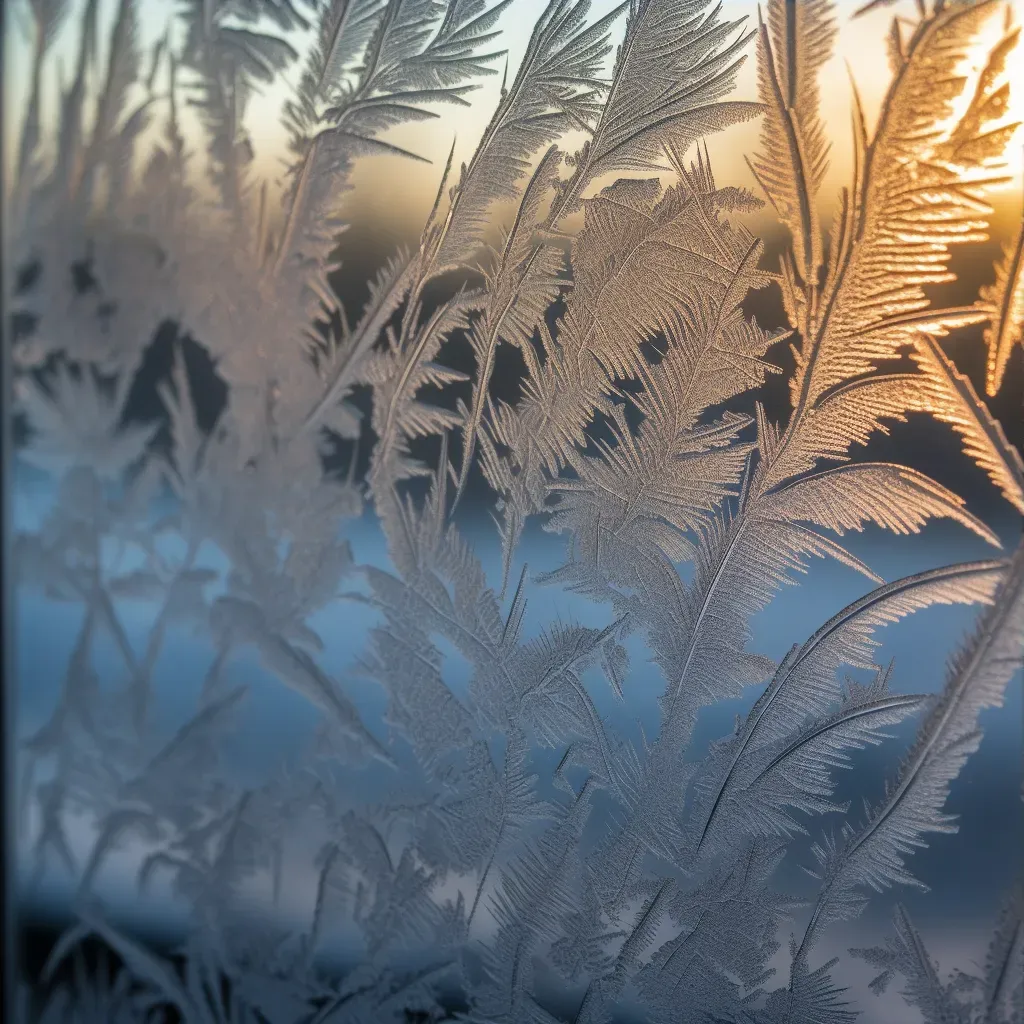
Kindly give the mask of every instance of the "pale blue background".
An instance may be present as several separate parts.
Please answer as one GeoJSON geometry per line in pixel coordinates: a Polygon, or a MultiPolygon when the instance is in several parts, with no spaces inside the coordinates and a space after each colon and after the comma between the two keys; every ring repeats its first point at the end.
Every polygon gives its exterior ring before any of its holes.
{"type": "MultiPolygon", "coordinates": [[[[954,785],[948,809],[961,815],[959,835],[934,837],[930,847],[914,856],[913,871],[933,892],[904,891],[876,898],[864,919],[822,944],[821,960],[850,945],[869,945],[883,937],[895,898],[904,902],[945,966],[972,969],[968,959],[979,959],[997,913],[1001,894],[1011,884],[1024,837],[1021,812],[1022,712],[1020,673],[1010,685],[1006,706],[983,715],[984,743],[954,785]]],[[[311,735],[318,713],[299,696],[266,674],[252,654],[240,653],[231,660],[224,682],[250,687],[237,732],[228,740],[227,757],[240,782],[258,783],[278,758],[295,758],[311,735]]],[[[82,611],[26,591],[18,594],[14,631],[19,735],[41,725],[56,700],[82,611]]],[[[974,622],[975,608],[936,606],[881,632],[880,661],[896,658],[892,689],[903,692],[930,692],[942,685],[947,657],[974,622]]],[[[871,586],[847,569],[819,561],[800,588],[788,588],[753,623],[753,648],[776,658],[871,586]]],[[[852,549],[888,579],[956,561],[994,556],[982,542],[958,528],[936,524],[916,538],[893,538],[875,530],[852,540],[852,549]]],[[[309,620],[327,644],[321,663],[357,703],[368,726],[383,738],[384,692],[349,671],[376,613],[353,602],[340,602],[309,620]]],[[[170,733],[193,709],[212,651],[208,638],[177,626],[168,637],[154,676],[157,721],[170,733]]],[[[649,736],[656,734],[661,681],[640,640],[633,636],[628,644],[633,661],[621,705],[600,678],[589,679],[598,709],[625,733],[639,739],[638,718],[649,736]]],[[[838,797],[852,801],[856,819],[863,799],[877,799],[913,734],[916,719],[898,728],[899,739],[857,755],[853,772],[840,773],[838,797]]],[[[134,926],[156,934],[176,931],[182,920],[182,909],[163,898],[135,904],[129,877],[120,878],[108,871],[100,880],[100,893],[134,926]]],[[[558,616],[598,627],[609,623],[609,609],[536,583],[530,586],[525,635],[558,616]]],[[[690,756],[699,757],[711,740],[731,730],[735,714],[746,712],[759,691],[753,687],[743,699],[707,709],[701,716],[690,756]]],[[[533,575],[558,565],[562,539],[533,528],[518,550],[514,576],[525,558],[533,575]]],[[[25,912],[53,919],[62,917],[70,894],[69,880],[51,872],[39,891],[26,896],[25,912]]],[[[358,562],[388,566],[380,529],[369,513],[346,530],[358,562]]],[[[16,524],[33,526],[49,498],[49,486],[31,473],[21,472],[15,498],[16,524]]],[[[799,865],[812,866],[809,843],[820,836],[820,822],[779,872],[777,887],[793,893],[812,893],[799,865]]],[[[494,583],[499,579],[498,546],[492,528],[483,519],[466,530],[494,583]]],[[[119,606],[133,642],[140,651],[153,609],[141,604],[119,606]]],[[[546,785],[560,751],[540,751],[534,765],[546,785]]],[[[1018,523],[1008,514],[994,524],[1011,546],[1018,523]]],[[[372,768],[360,773],[359,785],[370,791],[380,776],[372,768]]],[[[213,548],[205,550],[204,564],[223,567],[225,562],[213,548]]],[[[29,867],[22,842],[19,867],[23,878],[29,867]]],[[[590,824],[594,835],[604,826],[600,818],[590,824]]],[[[836,970],[858,972],[849,962],[836,970]]]]}

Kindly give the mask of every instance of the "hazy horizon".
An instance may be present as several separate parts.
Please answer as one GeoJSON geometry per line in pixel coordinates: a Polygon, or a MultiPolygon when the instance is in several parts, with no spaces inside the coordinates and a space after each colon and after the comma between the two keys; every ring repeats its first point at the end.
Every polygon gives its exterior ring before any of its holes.
{"type": "MultiPolygon", "coordinates": [[[[423,162],[396,155],[360,157],[355,163],[345,213],[355,221],[370,224],[401,241],[415,241],[436,194],[448,154],[454,143],[453,168],[469,159],[497,103],[506,63],[500,58],[491,63],[492,71],[467,98],[468,106],[435,106],[436,118],[404,125],[381,137],[421,156],[423,162]]],[[[830,169],[819,198],[826,221],[836,207],[841,187],[850,183],[852,162],[852,107],[854,83],[870,127],[876,118],[889,78],[884,45],[892,18],[913,11],[913,0],[902,0],[853,18],[863,0],[836,0],[839,31],[833,56],[821,72],[822,115],[831,146],[830,169]]],[[[256,154],[250,175],[254,182],[265,180],[280,193],[288,166],[287,134],[279,118],[295,84],[313,33],[308,30],[283,34],[300,56],[271,87],[262,87],[249,102],[245,124],[256,154]]],[[[26,0],[11,0],[5,43],[5,182],[9,180],[29,84],[32,48],[22,8],[26,0]]],[[[745,159],[757,149],[761,123],[757,118],[717,133],[706,142],[718,181],[760,191],[745,159]]],[[[1012,181],[993,191],[990,198],[997,210],[993,234],[1009,237],[1020,215],[1024,172],[1024,125],[1007,147],[1005,173],[1012,181]]],[[[514,0],[498,20],[494,49],[507,51],[509,81],[513,77],[545,0],[514,0]]],[[[738,23],[734,33],[755,32],[745,49],[732,98],[755,101],[757,93],[756,31],[759,5],[753,0],[721,0],[722,20],[738,23]]],[[[71,15],[62,24],[49,58],[50,74],[44,78],[41,111],[43,131],[53,128],[57,97],[53,68],[62,63],[65,80],[73,67],[78,26],[71,15]]],[[[138,41],[147,69],[153,45],[166,33],[172,12],[167,0],[140,0],[138,41]]],[[[1000,11],[1009,10],[1015,23],[1024,22],[1024,0],[1010,0],[993,11],[970,63],[976,67],[1004,26],[1000,11]]],[[[1012,96],[1005,120],[1024,122],[1024,61],[1016,60],[1006,70],[1012,96]]],[[[194,111],[183,111],[185,139],[196,158],[205,150],[194,111]]],[[[103,56],[116,6],[116,0],[100,0],[99,50],[103,56]]],[[[622,13],[613,25],[606,65],[609,69],[626,20],[622,13]]],[[[616,9],[616,0],[593,0],[588,21],[594,21],[616,9]]],[[[775,220],[768,209],[754,219],[756,231],[766,230],[775,220]]],[[[159,128],[159,119],[146,132],[151,137],[159,128]]],[[[562,148],[577,146],[580,140],[566,140],[562,148]]],[[[610,183],[602,179],[591,191],[610,183]]]]}

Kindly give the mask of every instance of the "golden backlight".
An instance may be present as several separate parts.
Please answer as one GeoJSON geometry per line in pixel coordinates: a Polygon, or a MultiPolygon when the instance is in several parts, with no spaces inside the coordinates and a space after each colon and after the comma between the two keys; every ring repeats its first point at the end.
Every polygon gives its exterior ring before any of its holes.
{"type": "MultiPolygon", "coordinates": [[[[853,17],[863,0],[840,0],[836,5],[840,28],[835,55],[822,71],[822,105],[832,147],[829,175],[820,197],[826,215],[835,210],[841,189],[851,183],[853,139],[850,111],[854,85],[863,105],[869,126],[873,125],[890,79],[884,44],[893,18],[914,16],[915,0],[906,0],[853,17]]],[[[470,109],[441,109],[439,119],[403,129],[393,139],[427,157],[432,163],[415,166],[388,158],[364,160],[353,177],[353,184],[360,189],[360,209],[392,224],[396,231],[415,230],[432,201],[449,148],[454,141],[456,162],[468,158],[498,98],[498,78],[493,78],[472,96],[470,109]]],[[[1011,233],[1020,208],[1012,197],[1021,195],[1024,176],[1024,44],[1019,43],[1003,73],[1010,87],[1010,105],[1003,122],[1021,124],[1006,148],[1005,163],[997,175],[1008,180],[990,189],[996,209],[995,231],[1000,234],[1011,233]]],[[[760,192],[744,158],[757,148],[759,125],[756,121],[734,126],[708,141],[716,176],[720,182],[740,185],[760,192]]],[[[1007,14],[1017,26],[1024,23],[1024,0],[1015,0],[995,7],[963,71],[978,71],[1005,28],[1007,14]]],[[[533,17],[543,9],[543,0],[519,0],[514,14],[504,18],[510,57],[510,76],[525,47],[533,17]]],[[[757,95],[756,50],[752,41],[737,83],[737,96],[752,99],[757,95]]],[[[752,0],[725,0],[723,11],[731,20],[746,17],[746,25],[757,27],[758,5],[752,0]]],[[[275,145],[269,120],[261,120],[257,130],[263,137],[268,168],[275,145]]],[[[614,5],[606,0],[593,4],[595,17],[614,5]]],[[[970,98],[963,96],[958,111],[970,98]]]]}
{"type": "MultiPolygon", "coordinates": [[[[455,166],[469,158],[497,102],[503,64],[496,63],[497,71],[469,96],[469,107],[439,107],[437,119],[404,126],[390,134],[388,139],[423,156],[427,162],[417,163],[391,156],[364,158],[357,165],[350,181],[359,196],[352,215],[375,222],[397,234],[415,236],[434,197],[449,149],[455,145],[455,166]]],[[[836,7],[840,26],[835,55],[822,71],[822,107],[832,146],[830,173],[820,197],[827,213],[833,211],[841,188],[849,183],[852,163],[851,83],[855,83],[870,124],[874,120],[890,77],[884,45],[893,18],[915,16],[915,0],[900,0],[854,18],[864,0],[838,0],[836,7]]],[[[246,120],[256,154],[255,175],[282,185],[288,157],[286,134],[279,115],[297,76],[294,69],[251,101],[246,120]]],[[[4,124],[7,181],[28,88],[32,47],[14,3],[5,41],[4,124]]],[[[717,180],[758,190],[744,158],[757,147],[758,123],[750,122],[717,134],[709,144],[717,180]]],[[[508,49],[508,76],[513,76],[545,0],[515,0],[501,20],[502,46],[508,49]]],[[[1004,220],[1024,177],[1024,126],[1007,146],[1005,173],[1009,180],[993,190],[999,218],[1004,220]]],[[[996,4],[969,63],[979,68],[1010,17],[1015,24],[1024,23],[1024,0],[996,4]]],[[[165,0],[140,0],[140,43],[150,47],[166,30],[169,14],[165,0]]],[[[1024,122],[1024,49],[1019,46],[1004,72],[1011,88],[1007,121],[1024,122]]],[[[752,40],[737,82],[737,97],[753,99],[756,95],[756,49],[752,40]]],[[[746,19],[747,28],[757,28],[758,4],[753,0],[723,0],[723,15],[731,20],[746,19]]],[[[65,68],[73,66],[77,27],[73,16],[65,22],[53,53],[61,54],[65,68]]],[[[57,110],[57,80],[45,83],[41,116],[52,124],[57,110]]],[[[186,118],[186,129],[198,162],[203,146],[196,121],[186,118]]],[[[101,0],[101,39],[106,35],[116,5],[112,0],[101,0]]],[[[614,0],[594,0],[591,16],[601,17],[615,6],[614,0]]],[[[301,54],[310,43],[311,34],[292,34],[292,44],[301,54]]]]}

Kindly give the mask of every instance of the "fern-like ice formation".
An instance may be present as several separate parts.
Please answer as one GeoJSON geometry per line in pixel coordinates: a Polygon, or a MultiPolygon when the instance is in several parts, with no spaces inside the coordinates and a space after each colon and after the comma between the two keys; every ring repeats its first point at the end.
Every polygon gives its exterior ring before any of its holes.
{"type": "MultiPolygon", "coordinates": [[[[954,827],[949,788],[982,739],[982,714],[1002,704],[1024,649],[1024,549],[884,581],[845,538],[870,526],[906,536],[943,517],[997,548],[1001,537],[961,496],[902,461],[863,458],[861,449],[914,416],[944,424],[1010,507],[1024,515],[1022,459],[943,343],[963,327],[984,332],[989,396],[1008,380],[1021,331],[1021,233],[973,304],[944,307],[954,245],[986,241],[1010,123],[1007,74],[1019,36],[1008,17],[984,53],[976,40],[1001,9],[996,0],[925,0],[892,18],[886,44],[891,78],[871,124],[853,87],[853,166],[830,229],[822,210],[833,175],[818,78],[836,50],[846,13],[828,0],[768,0],[752,26],[704,0],[629,0],[594,17],[587,0],[547,0],[513,71],[502,36],[523,0],[188,0],[147,53],[134,0],[30,0],[27,90],[7,184],[6,248],[16,409],[28,431],[17,455],[55,480],[53,503],[12,545],[18,583],[82,608],[55,708],[22,739],[18,794],[36,882],[57,863],[75,880],[79,921],[54,947],[38,993],[23,993],[26,1019],[147,1021],[170,1007],[186,1020],[299,1023],[443,1020],[455,1002],[469,1021],[606,1022],[640,1006],[646,1020],[842,1024],[858,1017],[833,961],[816,964],[824,934],[897,886],[918,886],[913,851],[954,827]],[[453,146],[417,242],[386,259],[353,318],[336,292],[353,166],[366,155],[423,163],[393,130],[464,108],[482,77],[502,82],[475,150],[457,169],[453,146]],[[822,556],[864,575],[871,587],[776,661],[752,650],[753,617],[822,556]],[[307,746],[253,782],[233,771],[227,737],[261,691],[245,674],[252,660],[317,715],[307,746]],[[878,664],[880,630],[932,605],[983,606],[935,694],[904,693],[898,667],[878,664]],[[191,912],[185,947],[163,958],[114,923],[97,896],[125,843],[140,849],[139,889],[165,884],[191,912]],[[858,818],[840,798],[836,773],[918,713],[917,736],[891,780],[858,818]],[[157,671],[182,625],[199,633],[210,650],[192,705],[174,729],[161,720],[157,671]],[[261,180],[249,131],[254,94],[280,81],[289,157],[281,184],[261,180]],[[637,742],[606,709],[638,696],[638,648],[661,680],[658,731],[637,742]],[[747,162],[763,199],[736,185],[705,139],[759,116],[760,144],[747,162]],[[490,487],[501,557],[487,558],[462,526],[475,473],[490,487]],[[751,696],[733,731],[700,750],[694,732],[702,709],[751,696]],[[533,576],[524,563],[531,520],[565,540],[562,564],[533,576]],[[121,962],[117,976],[59,973],[92,934],[121,962]],[[843,824],[815,841],[811,889],[781,892],[779,875],[837,814],[843,824]],[[134,397],[161,350],[160,421],[139,423],[134,397]],[[328,647],[358,620],[360,656],[340,680],[328,666],[328,647]],[[573,596],[572,615],[536,622],[538,582],[573,596]],[[388,556],[360,565],[357,521],[371,511],[388,556]],[[781,342],[792,353],[788,410],[770,397],[781,342]],[[780,254],[756,236],[754,215],[775,217],[786,238],[780,254]],[[339,936],[357,936],[358,961],[339,971],[330,958],[339,936]],[[735,95],[742,63],[756,55],[758,100],[735,95]],[[504,348],[523,366],[514,388],[495,388],[504,348]],[[297,877],[311,883],[301,922],[285,903],[297,877]],[[782,294],[782,320],[751,311],[770,288],[782,294]],[[214,418],[205,394],[215,373],[226,396],[214,418]],[[72,826],[85,813],[95,833],[83,852],[72,826]],[[383,716],[370,715],[362,686],[387,700],[383,716]],[[140,647],[136,608],[151,615],[140,647]]],[[[1019,893],[997,921],[982,975],[944,980],[904,908],[886,946],[853,951],[879,970],[876,992],[902,973],[906,1000],[929,1022],[1007,1023],[1021,1015],[1019,893]]]]}
{"type": "Polygon", "coordinates": [[[1021,228],[1013,244],[1006,248],[1002,261],[996,266],[996,278],[993,284],[982,289],[980,304],[990,320],[984,334],[988,350],[986,389],[989,395],[994,396],[1000,389],[1013,346],[1024,344],[1024,228],[1021,228]]]}

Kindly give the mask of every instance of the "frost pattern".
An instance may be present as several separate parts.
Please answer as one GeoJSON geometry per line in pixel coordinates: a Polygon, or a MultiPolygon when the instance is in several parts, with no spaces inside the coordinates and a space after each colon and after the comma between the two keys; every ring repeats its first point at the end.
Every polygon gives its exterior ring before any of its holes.
{"type": "MultiPolygon", "coordinates": [[[[1019,33],[1009,21],[976,72],[961,70],[996,3],[939,0],[893,19],[887,43],[891,80],[873,126],[854,100],[854,170],[829,233],[820,214],[830,155],[817,80],[845,16],[830,0],[769,0],[751,29],[704,0],[631,0],[595,19],[586,0],[548,0],[514,75],[502,61],[500,21],[513,0],[205,0],[180,4],[149,54],[139,48],[139,4],[117,0],[106,23],[97,0],[30,0],[30,82],[7,191],[8,298],[17,413],[28,428],[18,456],[56,479],[56,498],[38,527],[14,538],[16,580],[83,610],[55,711],[24,743],[18,790],[38,881],[56,860],[76,879],[78,921],[51,952],[46,1005],[22,992],[26,1020],[153,1021],[168,1006],[188,1021],[315,1023],[447,1020],[454,991],[463,1021],[603,1022],[638,1004],[648,1020],[844,1024],[858,1015],[815,948],[824,932],[897,886],[915,886],[913,852],[956,824],[945,809],[950,785],[981,741],[980,712],[1001,704],[1024,650],[1024,550],[885,582],[842,541],[869,525],[907,535],[942,517],[998,547],[999,538],[956,494],[907,464],[862,459],[858,449],[913,413],[945,423],[1008,502],[1024,514],[1022,460],[940,339],[983,323],[989,396],[996,395],[1021,334],[1021,233],[973,304],[944,308],[929,287],[949,282],[953,246],[986,240],[1008,123],[1006,74],[1019,33]],[[367,153],[420,161],[387,133],[463,105],[480,77],[502,73],[498,102],[468,163],[446,166],[417,244],[388,258],[354,317],[334,292],[352,164],[367,153]],[[224,677],[244,653],[317,710],[316,734],[300,760],[247,787],[229,772],[228,737],[249,691],[224,677]],[[749,651],[751,617],[824,556],[863,573],[872,588],[776,662],[749,651]],[[932,604],[982,604],[978,622],[932,697],[890,690],[894,667],[876,664],[877,630],[932,604]],[[193,913],[185,947],[164,958],[114,924],[95,891],[126,840],[144,845],[138,888],[164,880],[193,913]],[[776,268],[748,224],[762,200],[716,178],[704,138],[759,116],[763,132],[749,166],[788,239],[776,268]],[[154,673],[172,629],[183,623],[207,639],[213,654],[187,719],[168,735],[155,712],[154,673]],[[340,600],[373,616],[355,671],[388,701],[382,724],[367,719],[356,680],[332,678],[312,618],[340,600]],[[835,771],[915,714],[918,734],[886,789],[857,817],[837,798],[835,771]],[[253,92],[290,73],[283,115],[291,156],[279,196],[256,173],[246,117],[253,92]],[[625,703],[637,678],[629,650],[641,642],[662,678],[659,732],[636,743],[603,714],[598,680],[625,703]],[[502,569],[496,580],[457,525],[474,471],[493,491],[502,569]],[[254,918],[254,888],[278,902],[301,835],[319,838],[303,869],[316,885],[308,921],[254,918]],[[564,618],[534,626],[526,607],[540,585],[560,586],[609,611],[598,627],[564,618]],[[756,686],[757,701],[703,756],[691,757],[698,712],[756,686]],[[777,874],[798,838],[814,834],[815,894],[808,905],[777,887],[777,874]],[[562,565],[539,577],[515,566],[530,521],[565,539],[562,565]],[[172,352],[158,386],[164,421],[137,423],[130,402],[150,350],[172,352]],[[346,534],[370,504],[388,543],[388,566],[359,564],[346,534]],[[758,398],[780,341],[790,343],[789,411],[776,423],[758,398]],[[196,344],[211,357],[227,399],[214,424],[203,413],[196,344]],[[345,974],[329,968],[328,939],[341,928],[359,933],[360,960],[345,974]],[[502,345],[515,348],[525,369],[515,399],[492,388],[502,345]],[[64,31],[76,40],[49,126],[41,113],[64,31]],[[780,290],[786,323],[766,327],[747,312],[752,294],[780,290]],[[82,940],[98,935],[119,965],[86,977],[82,940]],[[141,652],[123,618],[131,601],[156,609],[141,652]],[[80,864],[68,830],[73,814],[96,822],[90,853],[80,864]],[[759,99],[735,97],[737,74],[756,44],[759,99]],[[472,373],[444,361],[458,339],[472,351],[472,373]],[[112,642],[119,668],[100,677],[99,653],[112,642]],[[346,475],[325,468],[339,446],[350,458],[346,475]],[[445,676],[456,659],[469,671],[465,687],[445,676]],[[227,561],[223,573],[202,564],[211,546],[227,561]],[[820,834],[828,814],[845,815],[840,831],[820,834]]],[[[853,952],[881,971],[873,989],[903,974],[905,999],[930,1022],[1008,1024],[1022,1014],[1020,892],[996,925],[982,974],[944,981],[904,908],[887,946],[853,952]]]]}

